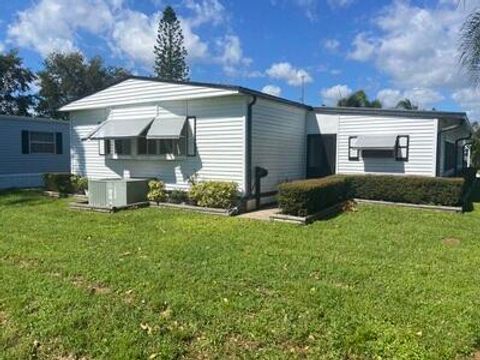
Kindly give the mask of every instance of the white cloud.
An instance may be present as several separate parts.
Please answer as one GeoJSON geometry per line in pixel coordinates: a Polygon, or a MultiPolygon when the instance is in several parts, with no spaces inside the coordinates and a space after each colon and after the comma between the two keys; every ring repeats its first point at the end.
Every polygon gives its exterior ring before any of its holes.
{"type": "Polygon", "coordinates": [[[355,0],[327,0],[327,2],[331,8],[345,8],[351,5],[355,0]]]}
{"type": "Polygon", "coordinates": [[[372,56],[375,50],[375,44],[373,44],[372,40],[368,39],[366,33],[358,33],[352,43],[354,49],[348,54],[348,58],[359,61],[365,61],[369,60],[372,56]]]}
{"type": "Polygon", "coordinates": [[[311,76],[305,69],[298,69],[293,66],[287,62],[280,63],[276,63],[272,64],[270,68],[266,70],[266,75],[273,79],[276,79],[286,81],[289,85],[294,86],[301,86],[303,81],[304,84],[314,82],[311,76]]]}
{"type": "Polygon", "coordinates": [[[15,22],[9,26],[7,31],[8,41],[18,46],[32,48],[43,56],[53,51],[70,51],[78,49],[75,43],[76,33],[82,31],[98,34],[103,34],[110,28],[114,21],[115,4],[102,0],[87,0],[83,1],[67,0],[42,0],[31,7],[18,13],[15,22]]]}
{"type": "Polygon", "coordinates": [[[420,6],[408,1],[395,0],[380,11],[379,15],[372,19],[377,32],[357,34],[352,43],[352,51],[348,54],[350,59],[361,61],[371,60],[378,70],[390,77],[393,89],[383,89],[378,98],[384,97],[383,102],[389,105],[400,98],[409,98],[424,108],[428,108],[445,98],[445,94],[454,94],[449,96],[462,107],[473,113],[480,108],[480,97],[470,96],[477,91],[468,87],[468,76],[460,68],[458,57],[458,33],[464,21],[471,11],[480,5],[480,0],[466,1],[464,5],[459,5],[458,0],[439,0],[435,6],[429,7],[420,6]],[[468,101],[463,100],[467,96],[468,101]]]}
{"type": "Polygon", "coordinates": [[[380,33],[376,36],[367,37],[365,33],[358,33],[353,42],[353,50],[348,56],[352,59],[363,61],[373,59],[378,69],[391,76],[397,86],[408,88],[415,87],[430,88],[439,86],[453,88],[464,82],[465,78],[459,70],[457,47],[458,47],[458,32],[465,18],[469,12],[461,7],[453,6],[450,1],[441,3],[433,8],[426,8],[414,5],[407,2],[397,0],[391,5],[383,9],[379,16],[374,18],[374,22],[380,33]]]}
{"type": "Polygon", "coordinates": [[[424,108],[426,109],[439,102],[444,100],[444,96],[437,91],[432,89],[426,88],[413,88],[404,92],[405,98],[409,99],[414,103],[418,104],[420,108],[424,108]]]}
{"type": "Polygon", "coordinates": [[[217,40],[217,45],[221,52],[221,54],[218,59],[223,66],[224,72],[228,75],[234,76],[238,74],[242,67],[248,66],[252,63],[252,59],[244,56],[242,47],[241,42],[239,37],[235,35],[227,35],[222,38],[217,40]]]}
{"type": "MultiPolygon", "coordinates": [[[[136,64],[150,68],[153,64],[153,49],[157,33],[158,23],[161,13],[146,14],[128,7],[128,3],[123,0],[41,0],[17,14],[16,19],[8,27],[7,42],[17,46],[33,50],[44,56],[53,51],[68,52],[83,48],[81,33],[97,36],[105,41],[115,55],[125,58],[132,65],[136,64]]],[[[226,72],[232,70],[236,67],[250,64],[252,60],[243,54],[240,38],[232,32],[229,25],[230,17],[225,8],[219,0],[183,0],[179,18],[183,30],[184,40],[190,62],[208,62],[221,64],[226,72]],[[222,36],[217,45],[212,47],[209,41],[200,36],[198,27],[209,26],[210,30],[228,34],[222,36]]]]}
{"type": "Polygon", "coordinates": [[[204,24],[217,25],[224,23],[228,17],[228,16],[224,7],[218,0],[205,0],[201,1],[187,0],[185,2],[185,6],[194,13],[194,16],[189,20],[190,26],[194,27],[199,26],[204,24]]]}
{"type": "Polygon", "coordinates": [[[338,40],[334,39],[328,39],[324,41],[324,48],[328,51],[332,52],[336,52],[339,48],[340,47],[340,43],[338,40]]]}
{"type": "Polygon", "coordinates": [[[281,94],[281,89],[279,86],[273,85],[267,85],[263,87],[262,92],[268,94],[275,96],[280,96],[281,94]]]}
{"type": "Polygon", "coordinates": [[[0,43],[0,52],[4,52],[5,50],[5,46],[1,41],[0,43]]]}
{"type": "Polygon", "coordinates": [[[342,84],[338,84],[329,88],[325,88],[321,90],[321,95],[323,102],[323,104],[330,106],[335,106],[338,101],[340,99],[350,95],[353,91],[352,90],[349,86],[342,84]]]}
{"type": "Polygon", "coordinates": [[[304,12],[306,17],[312,22],[317,20],[317,0],[294,0],[296,4],[302,8],[304,12]]]}
{"type": "Polygon", "coordinates": [[[456,91],[452,94],[452,99],[456,102],[467,112],[469,117],[472,122],[476,122],[480,121],[480,90],[472,88],[463,88],[456,91]]]}
{"type": "Polygon", "coordinates": [[[385,108],[391,108],[395,107],[400,100],[405,99],[409,99],[413,104],[418,106],[421,109],[427,109],[436,103],[444,99],[443,95],[436,91],[432,89],[424,88],[415,88],[407,90],[402,91],[397,89],[393,89],[387,88],[388,89],[383,89],[378,92],[377,97],[385,108]]]}
{"type": "Polygon", "coordinates": [[[113,28],[111,46],[118,54],[126,54],[131,59],[139,61],[145,65],[153,65],[153,46],[155,39],[156,19],[139,12],[133,11],[125,11],[117,20],[113,28]]]}

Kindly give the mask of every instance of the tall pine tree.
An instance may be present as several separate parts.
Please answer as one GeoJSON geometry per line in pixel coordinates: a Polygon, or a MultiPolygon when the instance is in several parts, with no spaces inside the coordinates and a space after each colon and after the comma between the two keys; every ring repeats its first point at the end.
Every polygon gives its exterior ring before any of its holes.
{"type": "Polygon", "coordinates": [[[189,70],[187,63],[186,64],[187,51],[184,46],[184,39],[180,23],[172,6],[168,6],[164,9],[162,18],[159,24],[156,42],[154,48],[155,60],[154,71],[159,79],[182,81],[188,80],[189,70]]]}

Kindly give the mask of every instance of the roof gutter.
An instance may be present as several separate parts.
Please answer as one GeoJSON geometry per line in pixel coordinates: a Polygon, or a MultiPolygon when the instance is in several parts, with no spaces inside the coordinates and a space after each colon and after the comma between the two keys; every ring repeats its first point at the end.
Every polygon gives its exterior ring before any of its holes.
{"type": "Polygon", "coordinates": [[[246,176],[245,191],[245,197],[250,197],[252,188],[252,110],[253,106],[257,101],[257,96],[252,94],[252,100],[248,103],[247,108],[246,125],[246,129],[245,133],[246,137],[246,157],[245,172],[246,176]]]}
{"type": "Polygon", "coordinates": [[[436,176],[440,176],[440,160],[439,155],[441,152],[441,146],[442,142],[441,141],[442,135],[448,132],[461,128],[466,120],[464,118],[464,120],[457,124],[444,128],[439,131],[438,130],[437,139],[437,157],[436,176]]]}

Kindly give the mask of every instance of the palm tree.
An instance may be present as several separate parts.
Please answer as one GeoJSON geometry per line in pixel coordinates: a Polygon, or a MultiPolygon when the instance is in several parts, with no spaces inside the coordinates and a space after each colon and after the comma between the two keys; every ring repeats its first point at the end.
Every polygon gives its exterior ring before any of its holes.
{"type": "Polygon", "coordinates": [[[461,65],[467,70],[473,82],[476,84],[480,84],[480,10],[476,10],[467,17],[460,31],[460,45],[459,43],[460,61],[461,65]]]}
{"type": "Polygon", "coordinates": [[[395,109],[412,110],[418,110],[418,106],[413,104],[410,99],[406,98],[404,99],[399,101],[395,107],[395,109]]]}
{"type": "Polygon", "coordinates": [[[360,107],[377,108],[381,108],[382,106],[380,101],[376,99],[372,101],[369,100],[367,94],[362,90],[358,90],[350,95],[337,101],[337,107],[360,107]]]}

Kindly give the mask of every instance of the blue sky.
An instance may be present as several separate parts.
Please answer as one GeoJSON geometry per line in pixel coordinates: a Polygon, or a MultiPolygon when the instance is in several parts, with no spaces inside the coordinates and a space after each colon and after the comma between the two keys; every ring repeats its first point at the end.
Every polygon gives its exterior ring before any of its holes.
{"type": "Polygon", "coordinates": [[[18,0],[0,2],[0,51],[17,47],[29,67],[39,70],[43,57],[50,52],[78,50],[89,56],[100,54],[108,64],[125,66],[136,74],[151,75],[153,57],[152,48],[160,12],[167,3],[175,8],[182,22],[191,69],[191,80],[238,84],[296,100],[300,100],[302,77],[305,83],[305,102],[313,105],[334,104],[338,98],[358,89],[365,89],[371,98],[379,97],[387,107],[392,106],[400,99],[407,97],[424,109],[459,110],[468,111],[473,121],[480,117],[480,94],[468,81],[468,77],[459,69],[457,49],[459,28],[468,14],[480,4],[480,0],[467,1],[467,5],[459,5],[459,0],[382,1],[378,0],[180,0],[173,1],[155,0],[133,1],[123,0],[18,0]]]}

